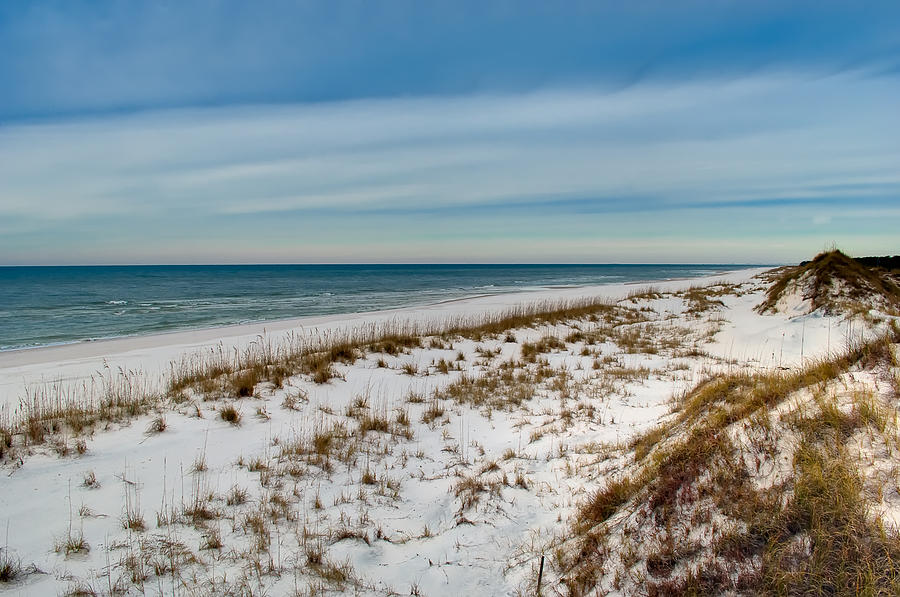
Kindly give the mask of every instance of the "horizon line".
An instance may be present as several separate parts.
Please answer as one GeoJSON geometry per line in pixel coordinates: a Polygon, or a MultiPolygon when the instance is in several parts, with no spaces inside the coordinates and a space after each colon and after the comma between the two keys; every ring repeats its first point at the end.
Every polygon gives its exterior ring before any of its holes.
{"type": "Polygon", "coordinates": [[[754,266],[784,265],[791,262],[756,263],[748,262],[664,262],[660,261],[642,262],[486,262],[398,262],[240,262],[230,263],[226,262],[214,263],[86,263],[64,264],[0,264],[0,268],[79,267],[222,267],[245,266],[402,266],[533,266],[593,266],[632,265],[650,265],[689,266],[693,265],[754,266]]]}

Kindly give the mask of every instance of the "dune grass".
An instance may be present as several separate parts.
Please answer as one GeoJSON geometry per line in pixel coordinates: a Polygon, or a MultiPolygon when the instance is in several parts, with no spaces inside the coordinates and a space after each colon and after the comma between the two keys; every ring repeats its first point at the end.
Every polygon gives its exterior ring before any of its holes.
{"type": "Polygon", "coordinates": [[[900,309],[900,287],[889,273],[854,259],[837,250],[820,253],[810,262],[786,269],[771,285],[764,301],[756,308],[762,313],[775,310],[778,302],[789,288],[807,281],[804,298],[810,300],[812,310],[822,310],[828,314],[840,313],[858,305],[873,305],[873,300],[896,312],[900,309]]]}
{"type": "MultiPolygon", "coordinates": [[[[124,423],[167,404],[176,405],[198,396],[206,400],[235,399],[253,396],[261,384],[270,383],[278,387],[295,374],[308,375],[313,382],[322,384],[340,376],[338,366],[351,363],[369,353],[397,355],[408,349],[421,347],[425,338],[445,346],[453,337],[477,340],[499,337],[509,330],[546,325],[587,317],[611,317],[619,321],[632,321],[634,310],[621,307],[604,298],[533,302],[496,312],[454,317],[441,321],[424,323],[399,319],[331,331],[292,334],[280,342],[261,337],[243,350],[229,350],[221,345],[186,356],[171,364],[161,388],[140,371],[107,370],[80,384],[70,385],[60,381],[31,389],[12,412],[6,407],[0,414],[0,459],[7,459],[14,453],[25,455],[29,446],[41,445],[61,435],[76,436],[90,433],[101,424],[124,423]]],[[[228,422],[239,423],[226,406],[221,412],[228,422]]],[[[418,374],[410,365],[409,375],[418,374]]]]}
{"type": "Polygon", "coordinates": [[[825,389],[852,368],[896,367],[891,345],[900,341],[897,328],[874,342],[854,346],[842,356],[812,364],[799,371],[718,376],[699,385],[678,404],[673,419],[634,439],[626,448],[632,453],[633,465],[585,500],[571,526],[576,547],[559,558],[560,574],[570,594],[579,595],[592,591],[604,577],[617,591],[626,585],[620,573],[640,564],[648,576],[641,581],[649,595],[717,594],[726,591],[773,594],[896,594],[900,586],[900,535],[884,526],[869,510],[856,463],[846,447],[849,438],[866,427],[883,436],[889,423],[872,400],[857,396],[843,404],[825,389]],[[757,473],[761,461],[779,454],[778,436],[795,437],[791,470],[786,478],[765,488],[755,483],[747,466],[755,458],[757,473]],[[612,552],[612,537],[619,537],[623,528],[637,534],[644,551],[628,561],[612,552]],[[772,419],[770,414],[803,389],[815,397],[808,405],[772,419]],[[735,442],[735,429],[751,430],[754,434],[770,436],[769,443],[735,442]],[[700,549],[690,534],[700,528],[708,529],[706,556],[697,558],[700,549]],[[606,578],[610,563],[618,558],[619,572],[612,580],[606,578]]]}

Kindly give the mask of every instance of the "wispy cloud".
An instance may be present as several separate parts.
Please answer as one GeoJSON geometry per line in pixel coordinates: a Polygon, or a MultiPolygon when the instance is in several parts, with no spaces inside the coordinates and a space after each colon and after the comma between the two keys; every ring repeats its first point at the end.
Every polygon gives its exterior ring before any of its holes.
{"type": "Polygon", "coordinates": [[[720,2],[712,0],[567,3],[565,7],[539,2],[368,3],[279,0],[253,4],[237,0],[135,3],[25,0],[0,4],[0,263],[255,261],[604,261],[789,260],[805,257],[832,241],[857,252],[897,252],[900,147],[898,2],[720,2]]]}
{"type": "MultiPolygon", "coordinates": [[[[177,110],[64,122],[0,127],[0,219],[17,221],[31,241],[52,238],[40,252],[42,260],[99,260],[87,222],[102,221],[102,229],[119,231],[105,240],[114,259],[167,260],[177,230],[187,260],[300,261],[323,259],[408,259],[424,225],[439,243],[453,255],[492,236],[510,238],[503,251],[484,254],[482,260],[534,259],[528,248],[553,246],[550,259],[607,260],[594,252],[595,236],[688,238],[700,233],[696,221],[732,223],[750,260],[776,257],[771,245],[758,249],[779,217],[794,223],[793,242],[820,243],[843,236],[840,220],[796,216],[806,209],[866,208],[873,216],[872,240],[898,219],[893,204],[900,186],[900,119],[892,98],[900,97],[900,79],[858,73],[818,76],[763,73],[738,79],[639,84],[616,92],[580,87],[519,94],[368,100],[309,105],[177,110]],[[235,254],[235,235],[242,232],[255,238],[235,254]],[[565,253],[564,247],[586,246],[580,253],[565,253]]],[[[22,250],[23,234],[11,233],[0,239],[0,251],[9,262],[30,261],[38,253],[22,250]]],[[[685,260],[677,251],[655,252],[652,242],[634,259],[685,260]]]]}

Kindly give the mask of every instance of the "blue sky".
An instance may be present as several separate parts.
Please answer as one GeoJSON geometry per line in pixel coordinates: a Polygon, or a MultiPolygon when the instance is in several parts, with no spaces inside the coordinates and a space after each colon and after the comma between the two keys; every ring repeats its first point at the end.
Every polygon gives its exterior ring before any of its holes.
{"type": "Polygon", "coordinates": [[[786,262],[810,257],[833,242],[853,254],[900,253],[900,2],[276,2],[208,2],[6,2],[0,10],[0,264],[101,263],[388,262],[786,262]]]}

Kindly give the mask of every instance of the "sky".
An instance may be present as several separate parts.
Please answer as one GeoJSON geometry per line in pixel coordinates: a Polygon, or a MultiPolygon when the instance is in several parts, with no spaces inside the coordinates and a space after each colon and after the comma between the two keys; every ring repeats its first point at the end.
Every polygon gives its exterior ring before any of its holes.
{"type": "Polygon", "coordinates": [[[633,2],[393,1],[258,2],[198,0],[145,2],[21,1],[0,3],[0,265],[175,263],[554,263],[791,263],[835,245],[853,255],[900,254],[900,2],[637,1],[633,2]]]}

